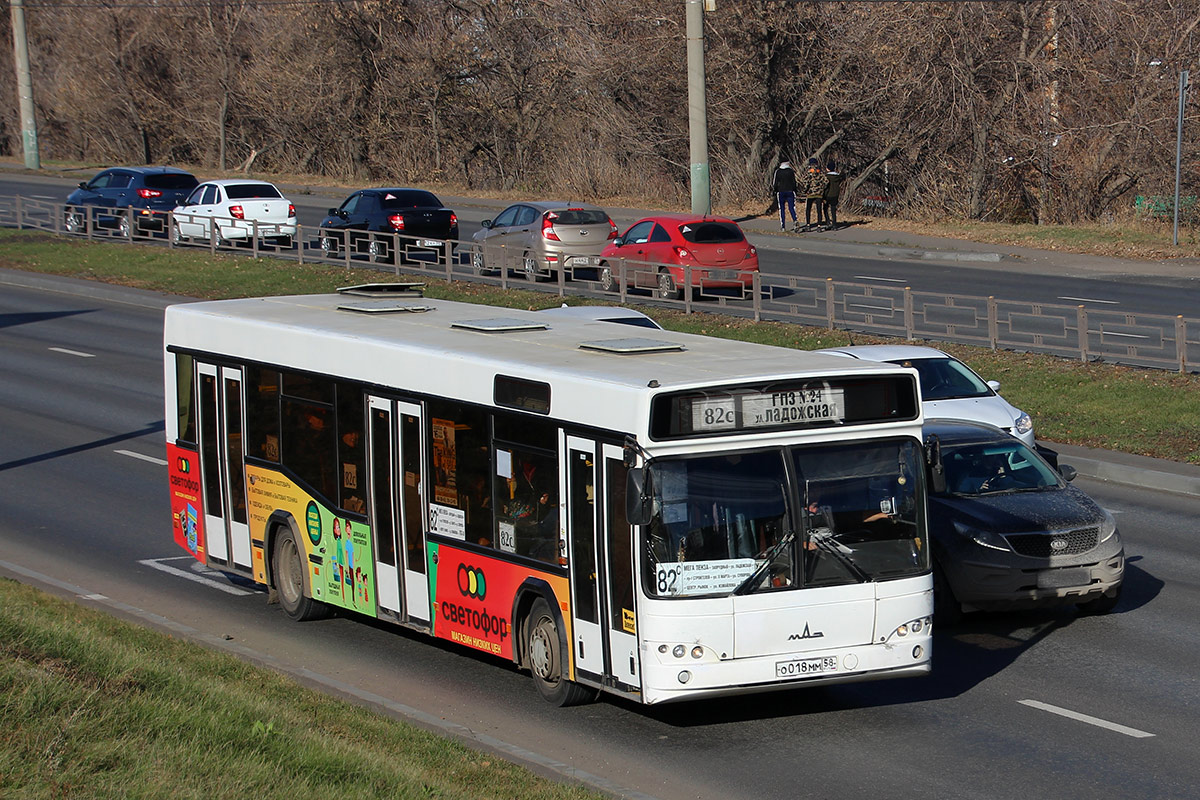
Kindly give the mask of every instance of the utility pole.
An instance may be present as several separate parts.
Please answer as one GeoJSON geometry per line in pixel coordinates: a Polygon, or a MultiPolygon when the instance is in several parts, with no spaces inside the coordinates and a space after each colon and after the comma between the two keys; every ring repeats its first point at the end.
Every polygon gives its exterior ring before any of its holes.
{"type": "Polygon", "coordinates": [[[706,7],[711,5],[715,0],[686,0],[686,33],[687,43],[690,158],[691,211],[695,214],[708,214],[711,210],[710,181],[707,141],[706,87],[704,53],[703,15],[706,7]]]}
{"type": "Polygon", "coordinates": [[[24,13],[23,0],[10,0],[16,72],[25,166],[29,169],[40,169],[40,164],[27,39],[24,13]]]}

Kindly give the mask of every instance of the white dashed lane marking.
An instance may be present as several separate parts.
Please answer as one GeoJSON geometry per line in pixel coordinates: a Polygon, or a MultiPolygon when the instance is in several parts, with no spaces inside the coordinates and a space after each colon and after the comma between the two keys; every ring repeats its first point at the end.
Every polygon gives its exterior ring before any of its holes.
{"type": "Polygon", "coordinates": [[[1081,722],[1136,738],[1152,738],[1156,735],[1095,717],[1034,700],[1026,700],[1018,701],[1023,705],[1055,714],[1081,722]]]}

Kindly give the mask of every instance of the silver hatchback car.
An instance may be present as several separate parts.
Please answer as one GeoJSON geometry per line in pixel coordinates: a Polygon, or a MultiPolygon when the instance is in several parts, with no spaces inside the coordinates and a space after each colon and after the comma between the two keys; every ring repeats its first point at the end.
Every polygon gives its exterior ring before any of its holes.
{"type": "Polygon", "coordinates": [[[546,201],[533,201],[512,204],[491,220],[484,220],[481,229],[473,235],[472,266],[476,274],[494,273],[503,270],[517,270],[532,282],[553,277],[558,269],[563,269],[568,276],[577,268],[594,269],[599,265],[599,255],[609,242],[618,235],[617,227],[603,208],[585,203],[546,201]]]}

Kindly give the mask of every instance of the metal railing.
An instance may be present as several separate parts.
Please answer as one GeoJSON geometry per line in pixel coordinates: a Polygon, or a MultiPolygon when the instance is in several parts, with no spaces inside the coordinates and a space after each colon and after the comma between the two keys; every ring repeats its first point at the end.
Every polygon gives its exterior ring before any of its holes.
{"type": "Polygon", "coordinates": [[[64,205],[17,196],[0,198],[0,225],[45,231],[94,240],[137,242],[294,259],[301,263],[319,263],[490,284],[503,289],[518,287],[554,293],[651,302],[691,313],[701,310],[918,340],[930,340],[1048,354],[1087,361],[1103,361],[1183,372],[1200,372],[1200,319],[1097,309],[1082,305],[1037,303],[986,296],[950,295],[902,288],[762,272],[736,273],[717,271],[716,280],[699,268],[616,260],[601,266],[575,267],[565,252],[551,262],[558,268],[525,272],[521,256],[499,244],[484,250],[471,241],[431,239],[398,234],[296,226],[293,236],[289,228],[226,218],[209,220],[204,235],[192,238],[174,236],[178,223],[199,222],[170,212],[127,216],[125,210],[85,207],[74,219],[64,205]]]}

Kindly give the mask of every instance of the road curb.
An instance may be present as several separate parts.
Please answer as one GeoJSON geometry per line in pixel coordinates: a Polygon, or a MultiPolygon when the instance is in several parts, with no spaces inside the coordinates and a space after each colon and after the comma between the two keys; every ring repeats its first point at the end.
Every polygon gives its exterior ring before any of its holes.
{"type": "Polygon", "coordinates": [[[1106,450],[1067,445],[1050,442],[1046,445],[1058,452],[1060,462],[1075,467],[1081,476],[1125,485],[1192,496],[1200,496],[1200,466],[1106,450]]]}

